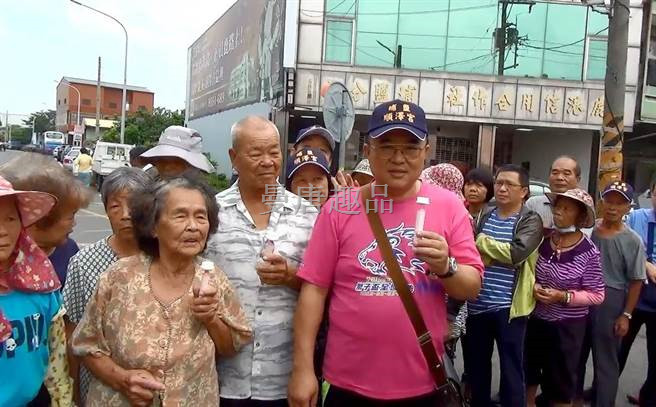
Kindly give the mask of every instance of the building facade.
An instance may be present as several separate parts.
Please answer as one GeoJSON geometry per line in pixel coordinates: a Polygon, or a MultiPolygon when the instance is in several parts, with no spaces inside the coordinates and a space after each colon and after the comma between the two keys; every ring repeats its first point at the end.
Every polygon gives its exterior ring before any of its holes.
{"type": "MultiPolygon", "coordinates": [[[[427,113],[430,136],[431,152],[426,164],[458,161],[470,167],[481,165],[491,167],[510,162],[527,166],[533,179],[546,180],[552,160],[560,154],[570,154],[578,159],[583,169],[582,186],[594,190],[599,153],[599,133],[603,115],[608,17],[603,6],[594,8],[573,0],[534,1],[470,0],[466,2],[451,0],[289,0],[285,3],[284,52],[284,97],[264,102],[269,106],[268,113],[278,124],[286,142],[293,143],[298,130],[312,124],[323,124],[323,90],[329,83],[342,82],[350,92],[356,115],[354,130],[347,143],[346,167],[351,169],[361,157],[369,115],[377,104],[396,98],[419,103],[427,113]]],[[[639,0],[632,0],[627,59],[627,80],[624,121],[627,134],[632,134],[640,79],[643,3],[639,0]]],[[[191,119],[188,125],[228,129],[228,109],[200,119],[191,119]]],[[[251,105],[240,107],[246,113],[251,105]]],[[[209,138],[230,136],[224,133],[209,138]]]]}
{"type": "MultiPolygon", "coordinates": [[[[58,131],[72,134],[78,121],[77,115],[78,109],[78,90],[80,95],[79,100],[80,124],[88,123],[87,119],[96,119],[96,101],[97,81],[67,77],[63,77],[57,87],[56,94],[56,127],[58,131]]],[[[120,120],[123,84],[100,82],[100,120],[120,120]]],[[[144,87],[128,85],[126,96],[126,114],[134,113],[140,109],[144,109],[148,111],[153,111],[154,105],[154,92],[144,87]]],[[[81,133],[85,133],[84,128],[81,133]]]]}

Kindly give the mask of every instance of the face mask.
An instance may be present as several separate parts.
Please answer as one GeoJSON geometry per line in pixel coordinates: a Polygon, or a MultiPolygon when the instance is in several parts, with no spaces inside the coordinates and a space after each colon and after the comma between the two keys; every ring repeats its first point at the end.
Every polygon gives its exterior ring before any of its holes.
{"type": "Polygon", "coordinates": [[[557,232],[562,235],[563,234],[573,233],[577,231],[577,227],[574,225],[571,226],[563,228],[560,228],[556,227],[557,232]]]}

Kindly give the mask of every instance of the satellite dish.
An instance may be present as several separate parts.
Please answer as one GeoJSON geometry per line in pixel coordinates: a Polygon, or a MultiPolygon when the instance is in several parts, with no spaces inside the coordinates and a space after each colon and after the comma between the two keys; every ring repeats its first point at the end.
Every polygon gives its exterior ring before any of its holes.
{"type": "Polygon", "coordinates": [[[347,88],[341,82],[335,82],[330,85],[324,97],[323,107],[324,122],[326,127],[332,134],[335,139],[339,144],[339,166],[340,170],[344,170],[346,146],[346,140],[350,137],[355,121],[355,115],[353,103],[351,96],[347,88]]]}

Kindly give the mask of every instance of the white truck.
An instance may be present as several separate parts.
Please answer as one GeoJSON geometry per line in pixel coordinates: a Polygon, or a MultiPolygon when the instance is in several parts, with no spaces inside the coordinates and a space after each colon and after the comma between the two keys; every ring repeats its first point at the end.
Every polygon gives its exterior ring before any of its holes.
{"type": "Polygon", "coordinates": [[[113,143],[98,141],[94,149],[92,169],[98,190],[101,189],[104,177],[106,176],[116,169],[125,166],[130,166],[129,155],[130,150],[135,146],[133,145],[113,143]]]}

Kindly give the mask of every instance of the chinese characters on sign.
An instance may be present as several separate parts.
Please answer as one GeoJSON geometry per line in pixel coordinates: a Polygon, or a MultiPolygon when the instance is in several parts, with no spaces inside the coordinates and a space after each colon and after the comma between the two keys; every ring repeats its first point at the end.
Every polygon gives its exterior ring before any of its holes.
{"type": "Polygon", "coordinates": [[[472,96],[472,99],[474,103],[475,108],[481,111],[485,110],[487,104],[487,100],[488,96],[486,92],[482,88],[478,88],[474,93],[472,96]]]}
{"type": "Polygon", "coordinates": [[[574,97],[569,97],[567,100],[567,114],[574,115],[572,116],[577,116],[583,112],[584,108],[580,97],[578,96],[572,96],[574,97]]]}
{"type": "Polygon", "coordinates": [[[390,87],[388,83],[384,82],[377,82],[374,87],[374,103],[377,104],[385,102],[391,99],[390,96],[390,87]]]}
{"type": "Polygon", "coordinates": [[[404,85],[399,88],[401,89],[400,90],[398,96],[401,100],[409,102],[413,102],[416,98],[416,94],[417,88],[415,85],[404,85]]]}
{"type": "Polygon", "coordinates": [[[604,100],[603,96],[599,96],[594,100],[592,108],[590,112],[590,116],[593,117],[603,118],[604,104],[604,100]]]}
{"type": "Polygon", "coordinates": [[[353,84],[353,86],[350,90],[353,100],[356,103],[360,102],[360,101],[364,95],[365,96],[368,92],[364,87],[360,80],[355,80],[353,84]]]}
{"type": "MultiPolygon", "coordinates": [[[[543,81],[527,79],[523,83],[521,79],[496,82],[487,82],[479,78],[475,80],[427,77],[396,76],[370,73],[300,69],[297,73],[299,84],[296,88],[297,95],[296,101],[301,101],[300,105],[321,108],[321,98],[315,94],[320,90],[318,84],[324,82],[326,78],[339,78],[349,88],[356,110],[372,110],[378,104],[395,99],[417,103],[425,110],[426,114],[436,118],[454,116],[473,118],[477,121],[508,123],[508,120],[567,124],[596,128],[602,121],[604,103],[603,98],[603,90],[588,84],[582,84],[590,87],[571,87],[539,84],[543,81]]],[[[404,120],[408,116],[395,114],[387,116],[389,120],[404,120]]]]}
{"type": "Polygon", "coordinates": [[[521,103],[521,110],[523,110],[532,113],[533,111],[533,94],[522,94],[521,97],[522,102],[521,103]]]}
{"type": "Polygon", "coordinates": [[[495,104],[497,106],[498,110],[503,112],[507,111],[509,107],[511,107],[512,103],[510,98],[508,94],[504,92],[498,99],[495,104]]]}
{"type": "Polygon", "coordinates": [[[450,86],[446,97],[447,99],[447,104],[451,107],[457,107],[464,106],[464,97],[460,88],[455,86],[450,86]]]}

